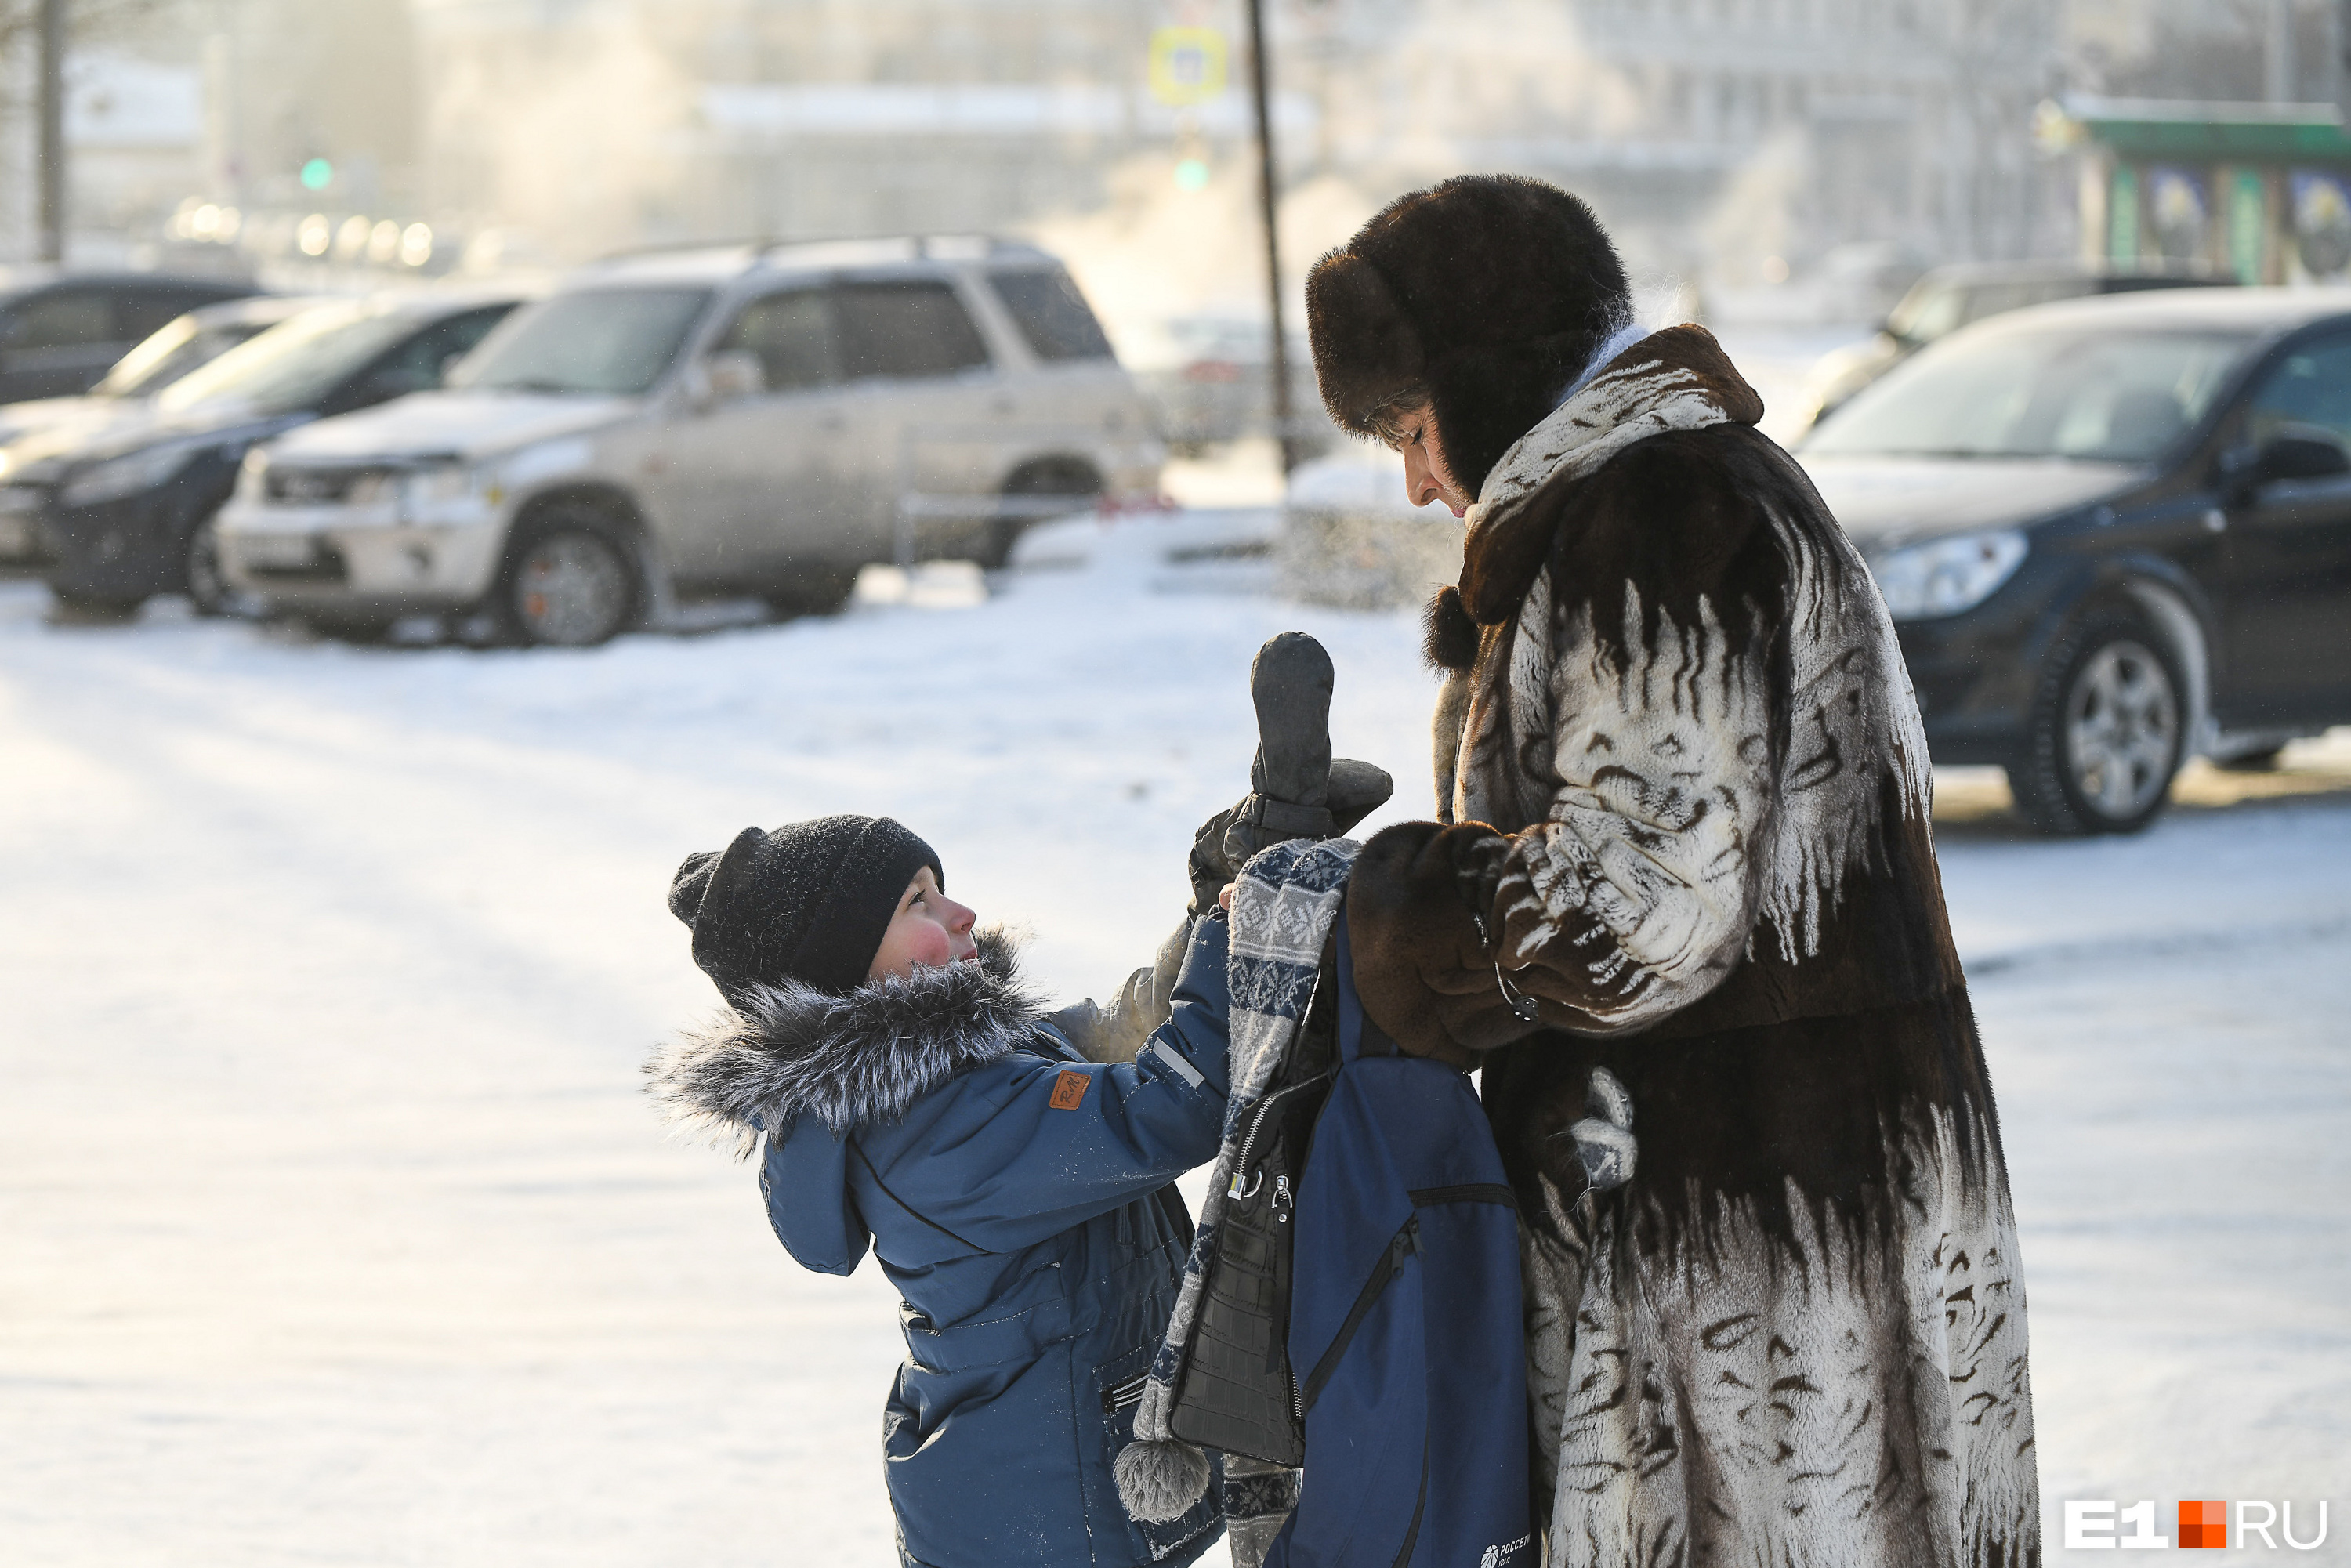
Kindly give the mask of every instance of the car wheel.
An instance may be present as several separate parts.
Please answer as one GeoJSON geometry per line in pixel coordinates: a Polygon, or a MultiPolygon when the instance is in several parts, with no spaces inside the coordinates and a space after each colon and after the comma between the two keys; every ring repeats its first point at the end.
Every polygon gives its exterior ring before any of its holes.
{"type": "Polygon", "coordinates": [[[206,517],[192,529],[184,550],[183,573],[185,591],[192,608],[200,616],[220,616],[235,608],[237,596],[222,571],[215,519],[206,517]]]}
{"type": "Polygon", "coordinates": [[[2183,756],[2186,724],[2183,678],[2161,640],[2136,620],[2116,617],[2094,620],[2065,637],[2050,661],[2032,708],[2027,756],[2009,769],[2011,790],[2023,815],[2043,831],[2064,836],[2133,832],[2144,827],[2163,807],[2183,756]]]}
{"type": "Polygon", "coordinates": [[[854,594],[860,569],[823,564],[796,564],[786,570],[783,582],[762,595],[779,616],[829,615],[840,612],[854,594]]]}
{"type": "MultiPolygon", "coordinates": [[[[1087,499],[1099,497],[1103,488],[1102,480],[1091,465],[1075,458],[1048,458],[1023,465],[1006,481],[1001,493],[1006,499],[1033,499],[1040,497],[1087,499]]],[[[989,524],[976,555],[977,563],[985,570],[1002,570],[1020,535],[1041,517],[1021,515],[994,518],[989,524]]]]}
{"type": "Polygon", "coordinates": [[[567,511],[546,517],[522,531],[513,546],[496,592],[497,614],[508,631],[520,641],[534,644],[580,647],[601,644],[628,627],[636,617],[643,595],[634,549],[624,537],[599,515],[584,511],[567,511]]]}

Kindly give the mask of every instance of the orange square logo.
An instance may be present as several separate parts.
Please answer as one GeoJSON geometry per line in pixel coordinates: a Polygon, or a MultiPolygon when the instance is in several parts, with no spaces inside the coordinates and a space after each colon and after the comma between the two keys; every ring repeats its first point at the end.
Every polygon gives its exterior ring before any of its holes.
{"type": "Polygon", "coordinates": [[[1061,1110],[1074,1110],[1079,1108],[1092,1082],[1091,1075],[1081,1071],[1066,1070],[1058,1074],[1050,1100],[1050,1107],[1061,1110]]]}
{"type": "Polygon", "coordinates": [[[2221,1500],[2181,1500],[2178,1506],[2178,1544],[2179,1548],[2224,1548],[2227,1544],[2227,1503],[2221,1500]]]}

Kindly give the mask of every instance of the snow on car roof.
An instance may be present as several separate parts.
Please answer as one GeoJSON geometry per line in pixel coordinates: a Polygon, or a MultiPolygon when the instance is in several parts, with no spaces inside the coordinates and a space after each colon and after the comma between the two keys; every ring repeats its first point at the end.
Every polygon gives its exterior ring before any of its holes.
{"type": "Polygon", "coordinates": [[[1050,254],[1026,243],[982,235],[910,235],[797,242],[775,245],[732,244],[625,253],[590,263],[572,276],[571,285],[620,282],[655,284],[683,282],[724,283],[756,269],[791,272],[846,269],[939,262],[1008,261],[1035,264],[1053,261],[1050,254]]]}
{"type": "Polygon", "coordinates": [[[1971,334],[2039,330],[2053,327],[2090,326],[2121,330],[2211,328],[2227,330],[2283,331],[2335,315],[2351,315],[2351,287],[2183,287],[2085,297],[2003,312],[1964,329],[1971,334]]]}

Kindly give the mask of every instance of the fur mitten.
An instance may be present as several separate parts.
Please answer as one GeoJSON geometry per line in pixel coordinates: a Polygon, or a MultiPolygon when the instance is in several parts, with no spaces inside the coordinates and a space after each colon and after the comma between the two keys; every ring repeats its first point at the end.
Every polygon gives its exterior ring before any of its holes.
{"type": "Polygon", "coordinates": [[[1346,913],[1356,988],[1367,1016],[1407,1051],[1467,1068],[1475,1054],[1523,1037],[1541,1025],[1533,1002],[1520,990],[1505,989],[1487,922],[1508,841],[1485,823],[1441,824],[1425,821],[1397,824],[1372,837],[1357,859],[1350,882],[1346,913]]]}

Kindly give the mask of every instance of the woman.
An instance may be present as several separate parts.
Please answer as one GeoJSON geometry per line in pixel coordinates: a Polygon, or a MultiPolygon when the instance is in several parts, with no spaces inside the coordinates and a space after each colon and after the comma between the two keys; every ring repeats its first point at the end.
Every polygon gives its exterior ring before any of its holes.
{"type": "Polygon", "coordinates": [[[1402,449],[1415,503],[1442,498],[1468,522],[1462,577],[1430,606],[1428,652],[1447,674],[1434,724],[1437,821],[1391,827],[1364,848],[1347,912],[1365,1009],[1411,1051],[1483,1066],[1487,1107],[1521,1202],[1539,1506],[1553,1564],[1771,1563],[1937,1567],[2038,1562],[2038,1507],[2022,1291],[1995,1109],[1939,888],[1925,741],[1893,630],[1865,567],[1793,461],[1754,428],[1762,403],[1702,328],[1633,330],[1625,272],[1599,224],[1576,198],[1538,181],[1471,175],[1399,199],[1313,269],[1307,298],[1318,380],[1334,420],[1402,449]]]}

